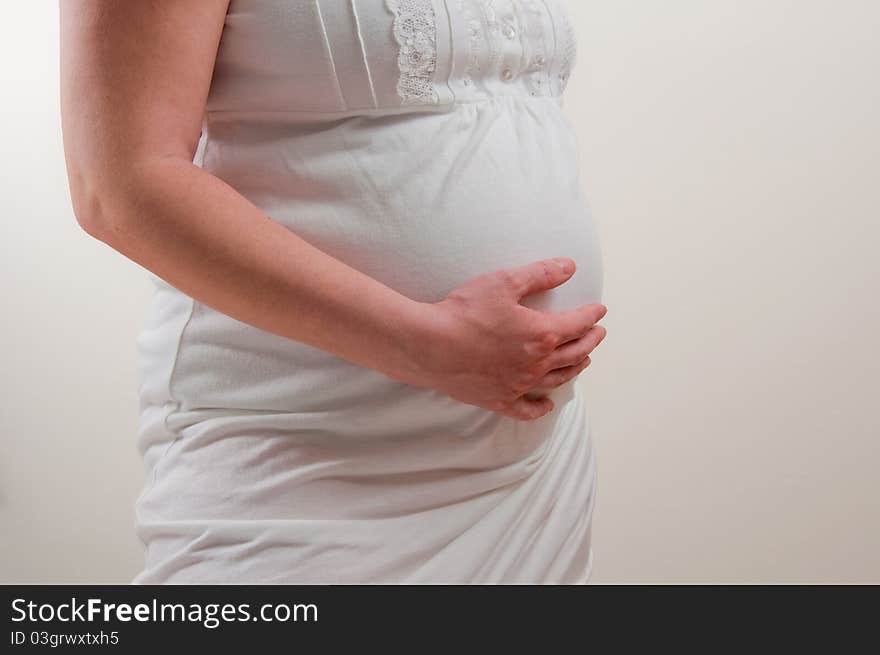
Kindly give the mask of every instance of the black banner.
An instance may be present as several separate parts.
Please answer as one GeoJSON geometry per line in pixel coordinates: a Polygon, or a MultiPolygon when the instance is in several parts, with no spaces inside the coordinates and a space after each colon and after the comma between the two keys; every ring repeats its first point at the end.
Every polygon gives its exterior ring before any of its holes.
{"type": "Polygon", "coordinates": [[[313,586],[222,585],[188,586],[44,586],[1,586],[8,630],[0,652],[26,652],[36,649],[107,649],[123,653],[186,647],[221,648],[220,652],[275,644],[287,650],[309,645],[331,652],[354,646],[372,649],[396,643],[416,653],[442,644],[464,648],[474,636],[490,640],[496,647],[510,643],[546,652],[565,642],[585,651],[611,643],[613,652],[631,645],[696,643],[708,647],[724,645],[786,645],[805,640],[814,647],[824,643],[838,653],[847,643],[873,649],[880,587],[869,585],[729,585],[445,586],[441,585],[313,586]]]}

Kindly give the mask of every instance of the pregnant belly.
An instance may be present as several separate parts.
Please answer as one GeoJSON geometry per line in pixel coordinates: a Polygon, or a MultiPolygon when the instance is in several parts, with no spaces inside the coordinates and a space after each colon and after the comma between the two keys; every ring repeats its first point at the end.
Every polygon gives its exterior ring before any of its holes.
{"type": "Polygon", "coordinates": [[[567,256],[576,262],[576,273],[559,287],[522,298],[523,305],[546,311],[559,311],[601,301],[603,275],[599,242],[589,208],[580,198],[561,197],[551,188],[536,188],[515,182],[508,186],[496,184],[498,191],[487,195],[454,193],[443,201],[397,218],[394,229],[385,230],[379,240],[366,233],[353,249],[327,242],[322,245],[360,269],[407,296],[425,302],[439,301],[454,288],[486,272],[523,266],[542,259],[567,256]]]}
{"type": "Polygon", "coordinates": [[[522,303],[537,309],[556,311],[601,301],[602,279],[601,253],[597,232],[580,186],[576,138],[554,99],[499,97],[488,101],[457,106],[454,111],[431,114],[354,118],[319,126],[222,123],[212,124],[206,167],[242,192],[272,217],[321,249],[413,299],[427,302],[440,301],[451,289],[487,271],[525,265],[538,260],[563,256],[576,260],[577,273],[559,288],[526,297],[522,303]]]}
{"type": "MultiPolygon", "coordinates": [[[[229,183],[271,217],[326,252],[409,297],[425,302],[438,301],[455,287],[482,273],[564,255],[575,260],[578,270],[563,286],[523,299],[525,305],[552,312],[601,301],[602,271],[599,243],[589,209],[579,187],[575,140],[558,110],[538,103],[528,110],[501,100],[461,107],[451,114],[423,115],[410,120],[360,119],[331,123],[323,129],[215,120],[210,123],[202,167],[229,183]]],[[[145,453],[173,453],[163,464],[167,477],[176,458],[186,458],[179,489],[214,490],[220,459],[249,473],[241,458],[247,447],[258,453],[275,453],[278,465],[291,471],[306,456],[333,462],[363,462],[367,447],[380,452],[389,441],[398,454],[406,443],[413,454],[375,461],[404,469],[372,471],[377,475],[446,468],[496,470],[530,458],[552,435],[559,412],[526,423],[464,403],[431,389],[407,385],[318,349],[250,326],[192,300],[167,284],[159,284],[138,342],[140,397],[144,410],[140,444],[145,453]],[[204,471],[206,484],[191,485],[195,470],[204,471]],[[171,442],[180,446],[180,452],[168,451],[171,442]]],[[[557,408],[573,397],[573,383],[556,389],[557,408]]],[[[239,489],[248,483],[223,472],[225,489],[239,489]]],[[[212,493],[204,493],[205,506],[223,506],[212,493]]],[[[306,466],[307,475],[321,473],[306,466]]],[[[157,506],[168,507],[164,495],[157,506]]]]}
{"type": "Polygon", "coordinates": [[[442,212],[426,213],[414,229],[405,231],[396,251],[402,275],[388,275],[388,282],[422,300],[433,301],[442,299],[450,290],[472,278],[486,272],[523,266],[539,260],[557,257],[570,257],[578,265],[575,274],[560,287],[524,297],[521,303],[536,309],[551,311],[567,310],[583,304],[600,302],[603,280],[599,242],[589,208],[579,197],[566,197],[557,193],[553,187],[536,187],[524,180],[515,180],[509,184],[495,183],[497,191],[488,196],[458,195],[446,202],[442,212]]]}

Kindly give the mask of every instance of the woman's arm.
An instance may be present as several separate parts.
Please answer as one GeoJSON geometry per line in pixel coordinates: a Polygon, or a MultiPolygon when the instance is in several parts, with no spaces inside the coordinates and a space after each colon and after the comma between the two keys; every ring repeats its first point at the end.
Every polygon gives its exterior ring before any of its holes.
{"type": "Polygon", "coordinates": [[[270,218],[230,186],[192,163],[228,0],[201,0],[197,2],[133,2],[64,0],[60,3],[62,35],[62,126],[72,201],[78,222],[88,232],[189,295],[243,322],[332,352],[357,363],[392,373],[406,368],[417,303],[317,249],[270,218]]]}
{"type": "Polygon", "coordinates": [[[536,418],[553,408],[549,399],[535,400],[523,397],[528,390],[555,386],[578,374],[589,362],[588,354],[604,334],[603,327],[590,328],[601,315],[598,304],[551,317],[518,304],[519,293],[534,293],[562,283],[571,276],[552,263],[540,262],[514,271],[489,274],[440,303],[421,303],[406,297],[318,249],[276,222],[226,183],[192,163],[229,0],[200,0],[196,2],[120,2],[116,0],[61,0],[61,107],[65,155],[74,212],[83,229],[193,298],[249,325],[316,347],[404,382],[440,389],[462,400],[522,418],[536,418]]]}

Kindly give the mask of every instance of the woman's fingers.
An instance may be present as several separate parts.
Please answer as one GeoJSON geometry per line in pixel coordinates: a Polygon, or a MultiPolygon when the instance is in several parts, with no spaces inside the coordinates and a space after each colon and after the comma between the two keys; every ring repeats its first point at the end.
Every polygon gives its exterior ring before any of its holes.
{"type": "Polygon", "coordinates": [[[534,262],[522,267],[492,271],[469,280],[449,292],[443,300],[430,305],[434,312],[421,335],[429,339],[432,345],[441,340],[447,347],[430,351],[443,351],[443,356],[429,356],[416,362],[412,376],[417,384],[442,391],[460,401],[485,408],[521,420],[536,420],[552,411],[555,405],[545,392],[566,382],[587,366],[589,353],[604,338],[605,328],[595,325],[607,312],[607,307],[597,302],[562,312],[544,312],[530,309],[519,302],[523,297],[560,286],[575,272],[575,262],[565,257],[534,262]]]}
{"type": "Polygon", "coordinates": [[[543,388],[555,388],[572,380],[591,364],[591,359],[588,355],[583,360],[573,365],[552,370],[543,377],[537,386],[543,388]]]}
{"type": "Polygon", "coordinates": [[[606,327],[599,325],[594,325],[586,334],[581,337],[563,344],[555,349],[547,358],[546,364],[548,371],[578,364],[598,346],[607,334],[606,327]]]}
{"type": "Polygon", "coordinates": [[[607,312],[607,306],[600,304],[589,304],[573,310],[548,314],[552,333],[557,335],[559,345],[567,342],[584,336],[607,312]]]}

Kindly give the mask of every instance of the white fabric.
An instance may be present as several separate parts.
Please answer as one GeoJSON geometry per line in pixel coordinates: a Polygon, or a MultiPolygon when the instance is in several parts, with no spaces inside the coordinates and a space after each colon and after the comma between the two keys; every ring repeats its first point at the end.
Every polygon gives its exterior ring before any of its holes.
{"type": "MultiPolygon", "coordinates": [[[[147,547],[145,567],[133,583],[584,583],[592,565],[591,524],[597,474],[587,408],[580,383],[554,389],[555,411],[536,421],[520,421],[397,381],[312,347],[259,330],[197,302],[151,274],[157,289],[137,344],[142,418],[138,440],[148,479],[136,506],[137,532],[147,547]]],[[[561,108],[563,90],[574,61],[574,39],[564,7],[552,0],[232,0],[223,32],[195,163],[227,182],[272,217],[320,248],[416,300],[439,301],[454,287],[486,271],[558,256],[571,256],[579,266],[573,278],[557,289],[527,298],[525,305],[556,311],[601,301],[602,271],[598,238],[580,185],[575,135],[561,108]]]]}

